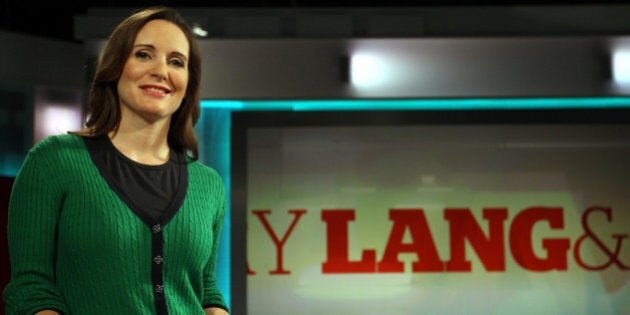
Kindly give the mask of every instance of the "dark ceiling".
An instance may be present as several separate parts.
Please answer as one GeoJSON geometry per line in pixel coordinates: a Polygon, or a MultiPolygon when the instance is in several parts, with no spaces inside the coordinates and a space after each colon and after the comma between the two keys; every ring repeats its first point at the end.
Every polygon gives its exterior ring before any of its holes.
{"type": "Polygon", "coordinates": [[[443,6],[455,8],[459,6],[522,6],[535,5],[539,6],[558,5],[591,5],[614,4],[626,4],[628,0],[601,0],[597,1],[563,0],[420,0],[413,1],[409,0],[383,0],[379,1],[373,0],[358,1],[340,0],[328,0],[312,1],[290,0],[281,1],[269,0],[215,0],[211,1],[191,0],[153,1],[131,0],[90,0],[86,1],[72,0],[43,1],[39,0],[1,0],[0,15],[1,19],[0,28],[8,31],[71,41],[73,40],[73,16],[85,13],[89,7],[143,7],[155,5],[166,5],[174,7],[237,8],[324,8],[341,7],[352,8],[367,7],[371,8],[388,7],[428,7],[443,6]]]}

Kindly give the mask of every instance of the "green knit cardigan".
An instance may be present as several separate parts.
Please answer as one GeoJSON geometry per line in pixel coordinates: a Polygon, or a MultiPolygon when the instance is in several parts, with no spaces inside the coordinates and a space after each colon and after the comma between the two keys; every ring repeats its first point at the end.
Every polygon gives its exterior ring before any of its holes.
{"type": "Polygon", "coordinates": [[[215,269],[219,236],[224,217],[226,197],[223,182],[215,171],[187,158],[182,161],[182,184],[173,204],[161,220],[142,216],[125,202],[125,196],[115,190],[88,150],[83,138],[73,135],[50,136],[31,149],[15,181],[10,200],[8,234],[11,269],[11,280],[3,292],[7,314],[30,314],[45,309],[54,309],[66,314],[203,314],[203,308],[213,306],[228,309],[216,284],[215,269]]]}

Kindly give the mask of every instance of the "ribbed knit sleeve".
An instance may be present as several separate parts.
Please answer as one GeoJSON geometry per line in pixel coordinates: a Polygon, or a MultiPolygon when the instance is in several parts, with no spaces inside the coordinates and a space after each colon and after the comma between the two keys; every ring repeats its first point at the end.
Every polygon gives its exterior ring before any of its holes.
{"type": "Polygon", "coordinates": [[[219,307],[229,311],[222,294],[217,285],[217,280],[215,274],[219,245],[219,241],[224,221],[226,206],[226,194],[224,185],[220,177],[215,171],[211,171],[212,187],[212,192],[217,203],[216,204],[217,208],[212,210],[216,211],[215,219],[212,223],[213,235],[214,235],[213,242],[212,255],[207,263],[203,273],[204,279],[204,291],[202,305],[206,308],[212,306],[219,307]]]}
{"type": "Polygon", "coordinates": [[[45,140],[33,148],[27,156],[14,183],[9,206],[8,233],[9,253],[12,267],[10,284],[3,291],[3,297],[6,303],[6,314],[32,314],[43,309],[52,309],[64,313],[68,313],[67,307],[61,294],[55,286],[55,272],[57,224],[64,198],[64,194],[62,190],[63,184],[56,180],[56,174],[63,170],[55,169],[55,165],[59,165],[50,149],[50,141],[45,140]]]}

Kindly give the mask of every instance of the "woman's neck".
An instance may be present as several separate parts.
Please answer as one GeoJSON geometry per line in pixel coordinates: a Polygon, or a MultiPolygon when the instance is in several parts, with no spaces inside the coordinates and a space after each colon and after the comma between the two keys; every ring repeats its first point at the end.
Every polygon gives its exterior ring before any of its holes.
{"type": "Polygon", "coordinates": [[[123,154],[130,159],[142,164],[153,165],[158,165],[166,163],[170,157],[170,149],[168,143],[168,134],[169,122],[165,122],[161,124],[147,124],[143,125],[126,123],[122,121],[116,131],[111,131],[108,135],[113,145],[123,154]]]}

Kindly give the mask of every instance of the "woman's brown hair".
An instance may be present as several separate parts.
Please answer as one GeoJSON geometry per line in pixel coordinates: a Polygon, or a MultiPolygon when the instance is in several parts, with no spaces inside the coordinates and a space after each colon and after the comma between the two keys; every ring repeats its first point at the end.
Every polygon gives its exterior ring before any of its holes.
{"type": "Polygon", "coordinates": [[[176,10],[166,7],[151,7],[138,12],[130,16],[120,23],[111,34],[99,60],[88,96],[88,103],[86,128],[74,133],[83,136],[98,136],[106,134],[118,128],[121,117],[117,87],[117,83],[122,73],[125,64],[131,52],[135,37],[146,23],[153,20],[165,20],[178,26],[186,36],[190,47],[188,66],[188,83],[186,93],[178,110],[173,114],[169,128],[168,141],[173,148],[189,153],[194,160],[198,159],[198,145],[194,127],[200,115],[200,94],[201,68],[200,51],[194,35],[183,18],[176,10]]]}

